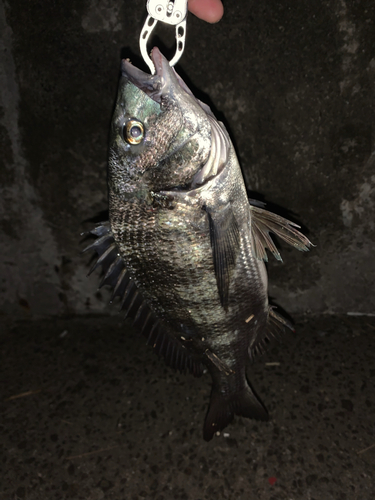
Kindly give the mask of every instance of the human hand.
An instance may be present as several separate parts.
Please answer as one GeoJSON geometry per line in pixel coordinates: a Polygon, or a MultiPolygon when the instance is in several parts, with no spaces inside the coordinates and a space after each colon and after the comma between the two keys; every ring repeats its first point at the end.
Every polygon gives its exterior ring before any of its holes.
{"type": "Polygon", "coordinates": [[[188,0],[188,7],[189,11],[199,18],[210,23],[216,23],[222,18],[224,10],[221,0],[188,0]]]}

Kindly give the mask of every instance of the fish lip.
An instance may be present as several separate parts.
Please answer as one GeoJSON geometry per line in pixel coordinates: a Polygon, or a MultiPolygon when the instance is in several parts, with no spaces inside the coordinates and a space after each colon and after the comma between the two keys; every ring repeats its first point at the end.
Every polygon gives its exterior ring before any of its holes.
{"type": "Polygon", "coordinates": [[[126,60],[122,60],[121,68],[122,76],[126,77],[128,80],[154,100],[159,103],[161,102],[161,97],[167,93],[168,93],[171,83],[171,78],[172,68],[170,67],[168,62],[157,47],[153,47],[151,54],[151,57],[155,67],[156,71],[155,75],[149,74],[132,65],[130,61],[126,60]]]}

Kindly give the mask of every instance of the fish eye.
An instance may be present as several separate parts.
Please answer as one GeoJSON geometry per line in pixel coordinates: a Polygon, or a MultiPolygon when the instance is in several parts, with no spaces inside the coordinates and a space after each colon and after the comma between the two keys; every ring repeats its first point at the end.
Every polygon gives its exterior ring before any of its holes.
{"type": "Polygon", "coordinates": [[[123,134],[125,141],[132,145],[141,143],[144,137],[144,127],[142,123],[134,119],[128,121],[125,125],[123,129],[123,134]]]}

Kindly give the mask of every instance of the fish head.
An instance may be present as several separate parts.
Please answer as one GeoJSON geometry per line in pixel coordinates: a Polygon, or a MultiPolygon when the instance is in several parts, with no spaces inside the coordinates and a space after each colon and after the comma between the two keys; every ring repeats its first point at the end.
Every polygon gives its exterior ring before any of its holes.
{"type": "Polygon", "coordinates": [[[147,74],[135,67],[128,61],[122,61],[122,74],[120,80],[117,100],[111,127],[108,178],[110,194],[125,200],[135,199],[148,200],[151,192],[174,189],[186,189],[191,183],[193,178],[206,162],[211,150],[211,127],[207,112],[189,90],[158,49],[153,48],[152,57],[156,70],[155,75],[147,74]]]}

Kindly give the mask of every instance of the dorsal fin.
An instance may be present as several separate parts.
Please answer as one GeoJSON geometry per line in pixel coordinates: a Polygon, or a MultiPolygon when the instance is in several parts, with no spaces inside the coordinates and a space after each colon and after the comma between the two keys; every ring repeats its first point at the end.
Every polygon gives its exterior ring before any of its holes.
{"type": "Polygon", "coordinates": [[[299,230],[300,226],[274,213],[254,205],[250,205],[252,220],[252,231],[254,242],[256,258],[266,261],[268,260],[266,250],[267,247],[273,254],[277,260],[283,260],[270,235],[272,233],[279,237],[284,241],[301,251],[308,251],[310,246],[314,246],[299,230]]]}
{"type": "Polygon", "coordinates": [[[226,311],[228,307],[230,278],[235,265],[240,246],[240,240],[239,227],[229,203],[219,209],[212,209],[206,206],[204,208],[208,215],[214,267],[221,304],[226,311]]]}
{"type": "Polygon", "coordinates": [[[98,257],[91,269],[89,274],[100,265],[104,275],[99,286],[108,285],[113,288],[112,300],[118,296],[121,301],[121,309],[125,311],[126,317],[133,319],[133,324],[147,339],[147,344],[152,345],[156,353],[164,357],[166,364],[172,368],[182,371],[188,369],[195,376],[201,376],[203,372],[203,364],[195,360],[189,351],[169,332],[170,328],[160,320],[144,300],[139,290],[130,276],[120,255],[108,222],[99,225],[89,232],[98,238],[82,251],[94,250],[98,257]]]}

